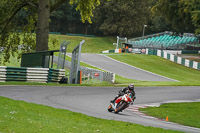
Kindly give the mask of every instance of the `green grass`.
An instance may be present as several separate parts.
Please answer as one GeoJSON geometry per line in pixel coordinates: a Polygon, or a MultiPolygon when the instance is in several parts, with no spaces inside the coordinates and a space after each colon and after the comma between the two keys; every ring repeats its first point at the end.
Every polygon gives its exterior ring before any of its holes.
{"type": "Polygon", "coordinates": [[[76,46],[83,40],[85,40],[85,42],[82,47],[82,53],[99,53],[105,50],[110,50],[115,49],[115,47],[117,47],[112,44],[117,41],[116,37],[85,37],[75,36],[59,35],[50,35],[50,38],[57,39],[59,43],[59,45],[54,47],[51,43],[49,46],[49,49],[52,50],[59,49],[61,43],[66,40],[66,41],[71,42],[68,46],[67,48],[67,52],[70,53],[71,53],[75,46],[76,46]]]}
{"type": "Polygon", "coordinates": [[[184,125],[191,126],[195,127],[200,128],[200,102],[196,102],[192,103],[178,103],[162,104],[160,107],[156,107],[142,108],[139,110],[149,115],[160,118],[161,119],[166,119],[167,115],[169,121],[178,123],[184,125]]]}
{"type": "Polygon", "coordinates": [[[149,55],[128,54],[115,54],[113,55],[109,55],[109,57],[120,61],[128,64],[157,74],[180,81],[181,82],[159,82],[141,81],[137,81],[131,80],[134,82],[139,85],[150,85],[148,86],[156,85],[154,86],[161,85],[200,85],[200,71],[190,68],[171,62],[170,61],[157,56],[149,55]]]}
{"type": "Polygon", "coordinates": [[[93,117],[87,116],[83,114],[77,113],[62,109],[58,109],[46,106],[23,102],[24,101],[17,101],[2,97],[0,97],[0,130],[1,132],[32,133],[38,132],[43,133],[93,133],[97,132],[104,133],[120,133],[124,132],[131,133],[151,132],[156,133],[161,133],[159,132],[168,133],[177,132],[179,131],[166,130],[158,128],[144,126],[130,123],[111,120],[107,120],[93,117]]]}
{"type": "Polygon", "coordinates": [[[105,87],[110,86],[114,86],[112,83],[108,82],[105,81],[100,83],[99,81],[91,80],[89,82],[85,81],[82,81],[82,84],[66,84],[50,83],[43,83],[27,82],[20,82],[12,81],[4,82],[0,82],[0,85],[23,85],[38,86],[90,86],[95,87],[100,86],[105,87]]]}

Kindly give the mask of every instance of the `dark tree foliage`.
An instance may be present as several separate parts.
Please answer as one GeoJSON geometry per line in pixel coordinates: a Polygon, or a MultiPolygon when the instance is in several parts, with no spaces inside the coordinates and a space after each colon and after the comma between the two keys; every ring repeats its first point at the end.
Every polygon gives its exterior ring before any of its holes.
{"type": "Polygon", "coordinates": [[[112,35],[129,36],[133,36],[133,34],[137,34],[138,33],[142,34],[143,25],[146,24],[149,18],[150,9],[149,8],[149,2],[145,0],[112,0],[108,2],[104,1],[106,0],[101,0],[101,5],[95,9],[94,14],[94,19],[93,17],[94,22],[97,26],[98,29],[102,31],[105,35],[112,35]]]}
{"type": "Polygon", "coordinates": [[[200,32],[200,1],[198,0],[158,0],[156,4],[152,9],[153,13],[157,16],[161,16],[164,17],[168,24],[169,24],[172,26],[173,30],[174,31],[179,33],[188,32],[199,34],[200,32]]]}
{"type": "Polygon", "coordinates": [[[82,23],[81,18],[80,12],[78,11],[76,11],[76,5],[70,5],[66,2],[62,5],[56,10],[51,13],[50,20],[51,18],[50,27],[50,31],[53,32],[61,32],[62,34],[71,33],[81,34],[85,34],[85,25],[88,23],[82,23]]]}
{"type": "Polygon", "coordinates": [[[4,48],[3,54],[4,58],[4,62],[8,61],[11,55],[15,56],[14,55],[15,52],[19,52],[18,50],[18,46],[21,45],[21,52],[30,51],[31,49],[35,49],[35,35],[31,32],[35,30],[35,23],[37,18],[35,14],[36,14],[36,12],[35,7],[38,5],[34,4],[37,2],[35,0],[25,1],[13,0],[9,0],[7,1],[1,1],[0,4],[0,46],[3,50],[4,48]]]}

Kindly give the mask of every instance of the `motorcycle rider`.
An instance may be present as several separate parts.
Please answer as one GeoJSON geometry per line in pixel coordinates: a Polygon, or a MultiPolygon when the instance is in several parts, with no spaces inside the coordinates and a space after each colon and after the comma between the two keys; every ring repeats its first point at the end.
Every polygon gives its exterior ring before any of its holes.
{"type": "Polygon", "coordinates": [[[111,103],[114,103],[117,98],[124,95],[125,94],[129,92],[130,93],[133,95],[133,102],[136,98],[134,88],[134,84],[129,84],[128,87],[124,87],[120,90],[118,95],[112,100],[111,99],[111,103]]]}

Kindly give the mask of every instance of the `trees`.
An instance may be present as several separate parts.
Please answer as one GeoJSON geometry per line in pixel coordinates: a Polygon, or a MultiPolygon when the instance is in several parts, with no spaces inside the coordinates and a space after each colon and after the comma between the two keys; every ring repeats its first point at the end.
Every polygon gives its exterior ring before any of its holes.
{"type": "Polygon", "coordinates": [[[101,5],[97,7],[94,11],[94,22],[105,35],[114,35],[127,36],[131,36],[138,33],[141,35],[142,33],[142,29],[144,24],[146,24],[149,17],[150,10],[148,9],[149,1],[143,0],[112,0],[108,2],[105,2],[105,0],[101,0],[101,5]]]}
{"type": "Polygon", "coordinates": [[[158,15],[162,16],[166,19],[167,23],[171,24],[172,27],[175,32],[183,33],[184,32],[190,32],[198,34],[200,33],[200,1],[198,0],[175,0],[177,1],[171,0],[158,0],[156,4],[152,9],[152,10],[155,15],[158,15]]]}
{"type": "Polygon", "coordinates": [[[34,0],[27,1],[13,0],[5,0],[0,2],[0,45],[4,50],[3,52],[4,56],[4,60],[6,63],[9,59],[11,54],[13,57],[15,52],[18,52],[18,45],[22,43],[22,52],[24,51],[28,51],[35,48],[34,42],[35,35],[30,35],[32,29],[33,31],[34,29],[33,25],[34,25],[36,19],[35,10],[36,4],[35,6],[36,1],[34,0]],[[20,20],[17,18],[21,18],[20,20]],[[23,40],[22,38],[23,35],[23,40]]]}
{"type": "Polygon", "coordinates": [[[82,17],[82,21],[85,22],[86,20],[91,23],[91,18],[89,17],[93,16],[92,11],[95,7],[96,6],[100,4],[100,0],[79,0],[81,1],[73,0],[5,0],[0,2],[0,47],[4,47],[4,61],[8,61],[9,57],[10,57],[10,53],[14,55],[14,52],[18,52],[18,45],[22,44],[22,52],[29,51],[30,49],[34,49],[36,48],[36,51],[41,51],[48,50],[48,42],[49,20],[49,16],[51,12],[57,8],[66,1],[72,4],[76,3],[77,4],[77,8],[80,12],[82,17]],[[21,20],[22,19],[27,23],[20,24],[20,20],[16,19],[22,16],[21,20]],[[36,30],[36,36],[31,33],[35,32],[36,30]],[[23,18],[22,14],[24,13],[26,14],[23,18]],[[35,37],[36,39],[36,47],[35,45],[35,37]],[[20,35],[23,35],[23,38],[20,37],[20,35]]]}
{"type": "Polygon", "coordinates": [[[87,23],[82,23],[81,18],[81,16],[79,11],[76,11],[76,5],[69,5],[68,2],[63,3],[58,9],[52,12],[50,18],[51,19],[50,26],[50,32],[60,32],[62,34],[71,33],[80,34],[84,34],[86,30],[86,24],[89,24],[87,23]]]}

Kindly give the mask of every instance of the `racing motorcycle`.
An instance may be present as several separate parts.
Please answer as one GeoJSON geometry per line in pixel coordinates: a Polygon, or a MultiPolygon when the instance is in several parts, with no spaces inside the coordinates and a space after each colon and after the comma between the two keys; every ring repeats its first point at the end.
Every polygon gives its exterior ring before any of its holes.
{"type": "Polygon", "coordinates": [[[114,111],[114,113],[118,113],[121,112],[128,107],[129,107],[130,104],[133,104],[134,100],[134,98],[132,94],[130,93],[126,93],[128,94],[124,94],[124,95],[119,97],[119,98],[116,99],[114,103],[111,102],[108,108],[109,113],[110,112],[114,111]]]}

